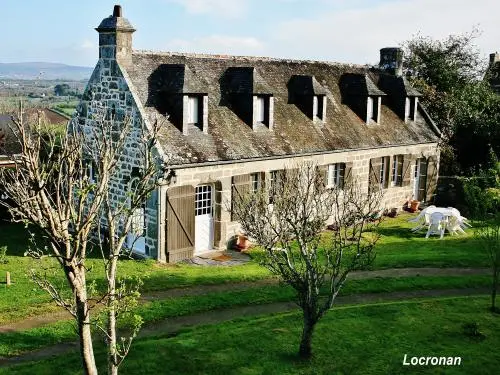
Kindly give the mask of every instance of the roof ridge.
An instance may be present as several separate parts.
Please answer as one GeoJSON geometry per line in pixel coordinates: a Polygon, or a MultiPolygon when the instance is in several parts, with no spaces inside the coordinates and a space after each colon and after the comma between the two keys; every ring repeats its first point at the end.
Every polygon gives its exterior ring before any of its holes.
{"type": "Polygon", "coordinates": [[[212,59],[238,60],[259,61],[279,62],[296,63],[320,63],[335,66],[345,66],[353,68],[360,68],[369,69],[373,66],[367,64],[363,65],[350,63],[344,63],[329,61],[316,60],[304,59],[282,58],[259,56],[232,55],[222,54],[193,53],[183,52],[164,51],[144,50],[133,50],[133,54],[166,56],[173,56],[188,57],[212,59]]]}

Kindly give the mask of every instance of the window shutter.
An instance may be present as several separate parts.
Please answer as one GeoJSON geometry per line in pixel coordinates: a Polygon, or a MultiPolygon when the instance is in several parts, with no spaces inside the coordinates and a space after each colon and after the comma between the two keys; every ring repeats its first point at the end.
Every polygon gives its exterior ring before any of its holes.
{"type": "Polygon", "coordinates": [[[429,202],[433,199],[437,184],[438,175],[437,162],[436,157],[432,156],[427,159],[427,167],[426,190],[426,201],[429,202]]]}
{"type": "Polygon", "coordinates": [[[171,188],[167,192],[166,229],[166,242],[167,262],[174,263],[178,261],[192,257],[194,253],[195,223],[195,188],[192,186],[182,186],[171,188]]]}
{"type": "Polygon", "coordinates": [[[370,159],[369,178],[369,188],[372,189],[377,190],[380,184],[379,177],[381,164],[380,163],[381,159],[379,158],[372,158],[374,159],[370,159]]]}
{"type": "Polygon", "coordinates": [[[214,247],[219,247],[219,243],[221,240],[221,216],[222,188],[222,184],[220,181],[216,181],[214,185],[215,194],[214,197],[214,247]]]}
{"type": "Polygon", "coordinates": [[[388,156],[384,157],[381,157],[380,160],[380,164],[384,163],[384,181],[383,188],[388,188],[389,184],[389,179],[391,168],[391,158],[388,156]]]}
{"type": "Polygon", "coordinates": [[[342,179],[341,186],[343,189],[345,184],[350,184],[352,181],[353,176],[352,175],[353,162],[347,162],[349,163],[345,163],[344,174],[343,178],[342,179]]]}
{"type": "Polygon", "coordinates": [[[418,191],[418,200],[425,201],[426,199],[427,193],[426,195],[427,189],[427,171],[428,167],[427,160],[426,158],[420,158],[419,180],[418,191]]]}
{"type": "Polygon", "coordinates": [[[246,174],[242,175],[232,176],[232,181],[231,204],[231,221],[236,221],[235,216],[233,211],[234,209],[234,202],[238,199],[240,199],[246,195],[251,191],[251,184],[252,182],[250,174],[246,174]]]}
{"type": "MultiPolygon", "coordinates": [[[[394,161],[394,156],[390,157],[386,157],[388,161],[386,165],[389,173],[388,173],[386,178],[385,179],[385,184],[383,185],[388,185],[383,187],[388,187],[389,185],[389,183],[395,182],[394,177],[392,171],[393,173],[394,164],[397,163],[397,159],[395,160],[394,161]]],[[[381,159],[383,164],[385,158],[383,156],[381,159]]]]}
{"type": "Polygon", "coordinates": [[[411,154],[407,154],[403,156],[402,171],[402,186],[409,186],[411,182],[412,173],[412,169],[411,167],[413,164],[415,159],[411,154]]]}
{"type": "Polygon", "coordinates": [[[323,186],[327,186],[328,184],[328,165],[318,165],[320,166],[316,166],[317,180],[319,184],[320,182],[323,186]]]}
{"type": "Polygon", "coordinates": [[[398,186],[402,186],[403,171],[404,155],[398,155],[397,161],[398,163],[396,172],[397,176],[397,184],[398,186]]]}

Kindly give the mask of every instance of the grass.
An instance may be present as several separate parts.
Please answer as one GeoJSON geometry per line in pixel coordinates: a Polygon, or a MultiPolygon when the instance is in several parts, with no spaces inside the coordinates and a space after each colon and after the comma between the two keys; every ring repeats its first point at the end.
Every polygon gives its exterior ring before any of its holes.
{"type": "Polygon", "coordinates": [[[74,114],[76,107],[77,106],[79,102],[76,100],[71,100],[73,101],[64,102],[60,102],[55,105],[51,108],[66,115],[71,116],[74,114]]]}
{"type": "MultiPolygon", "coordinates": [[[[500,355],[496,349],[500,346],[500,317],[487,311],[488,299],[481,297],[471,297],[358,306],[347,306],[338,308],[330,312],[318,323],[313,340],[314,359],[309,363],[298,360],[296,356],[301,329],[301,319],[298,312],[230,322],[191,329],[171,338],[162,337],[137,340],[121,369],[122,374],[141,374],[162,373],[185,374],[385,374],[409,373],[414,374],[497,374],[500,355]],[[409,356],[462,356],[462,365],[458,367],[403,367],[402,363],[405,353],[409,356]],[[464,333],[463,324],[476,322],[485,340],[475,340],[464,333]]],[[[36,374],[80,374],[79,358],[77,352],[36,362],[36,374]]],[[[33,364],[23,364],[1,369],[1,374],[33,374],[33,364]]],[[[97,361],[101,371],[105,372],[105,360],[102,346],[97,346],[97,361]]]]}
{"type": "MultiPolygon", "coordinates": [[[[145,303],[135,310],[144,320],[147,325],[169,318],[201,312],[238,306],[263,304],[273,302],[294,301],[295,291],[289,286],[267,285],[245,290],[208,293],[203,295],[161,299],[145,303]]],[[[360,280],[348,280],[340,295],[346,296],[363,293],[380,293],[398,291],[484,287],[490,286],[490,279],[486,276],[463,276],[461,277],[416,277],[394,278],[380,278],[360,280]]],[[[40,328],[31,329],[21,332],[4,333],[2,343],[0,343],[0,356],[11,356],[18,355],[23,352],[66,341],[76,340],[74,325],[69,321],[51,324],[40,328]]]]}
{"type": "MultiPolygon", "coordinates": [[[[473,236],[436,238],[425,239],[423,233],[412,233],[408,230],[412,225],[407,222],[409,215],[401,215],[394,219],[388,219],[383,222],[380,229],[382,236],[376,248],[377,255],[372,269],[407,267],[488,267],[488,260],[486,254],[482,252],[473,236]]],[[[10,288],[0,283],[0,324],[49,311],[55,309],[49,297],[32,283],[27,275],[29,269],[40,269],[40,263],[29,258],[22,256],[28,247],[27,231],[21,224],[0,224],[1,235],[0,246],[7,246],[7,264],[0,264],[0,279],[9,270],[13,284],[10,288]]],[[[253,281],[271,277],[271,273],[255,262],[233,267],[206,267],[191,265],[161,265],[151,260],[143,261],[125,259],[120,262],[119,273],[128,277],[140,276],[144,281],[143,292],[198,285],[217,284],[229,284],[244,281],[253,281]]],[[[91,269],[87,279],[96,281],[98,288],[103,289],[103,270],[101,261],[91,254],[88,265],[91,269]]],[[[66,288],[65,281],[57,267],[51,260],[44,260],[48,274],[55,274],[54,279],[62,288],[66,288]]]]}

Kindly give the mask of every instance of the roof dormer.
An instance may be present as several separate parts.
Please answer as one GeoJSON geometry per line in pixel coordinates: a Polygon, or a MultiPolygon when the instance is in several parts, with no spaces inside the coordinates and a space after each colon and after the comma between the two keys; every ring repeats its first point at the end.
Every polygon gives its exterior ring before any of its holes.
{"type": "Polygon", "coordinates": [[[418,98],[422,94],[414,88],[402,74],[403,66],[403,51],[399,48],[382,48],[380,51],[380,59],[379,68],[382,72],[379,79],[378,83],[382,90],[388,94],[389,104],[393,109],[406,123],[410,121],[416,121],[417,118],[418,98]]]}
{"type": "Polygon", "coordinates": [[[262,127],[272,130],[274,122],[274,98],[271,88],[260,75],[255,67],[232,67],[227,69],[221,81],[221,90],[224,97],[223,101],[247,124],[255,130],[262,127]]]}
{"type": "Polygon", "coordinates": [[[149,78],[150,85],[154,90],[149,91],[153,94],[153,100],[154,104],[160,113],[168,115],[169,121],[173,124],[186,136],[191,131],[198,129],[206,133],[208,132],[208,91],[206,86],[191,70],[187,65],[181,64],[161,64],[149,78]]]}
{"type": "Polygon", "coordinates": [[[304,75],[293,75],[288,83],[289,97],[289,102],[294,104],[307,116],[313,121],[322,123],[326,121],[327,90],[316,80],[314,76],[304,75]]]}
{"type": "Polygon", "coordinates": [[[346,73],[340,78],[340,85],[343,102],[349,106],[356,114],[368,124],[374,123],[379,124],[381,123],[381,107],[382,97],[387,95],[377,87],[370,77],[366,74],[346,73]]]}

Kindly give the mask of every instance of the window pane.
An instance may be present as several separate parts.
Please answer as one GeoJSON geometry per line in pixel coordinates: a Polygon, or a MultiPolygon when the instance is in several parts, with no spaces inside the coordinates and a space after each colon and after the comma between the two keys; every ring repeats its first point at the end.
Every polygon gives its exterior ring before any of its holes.
{"type": "Polygon", "coordinates": [[[264,122],[265,116],[265,108],[264,97],[262,97],[258,96],[257,98],[256,96],[256,122],[260,122],[260,123],[264,122]]]}
{"type": "Polygon", "coordinates": [[[190,96],[188,99],[188,123],[193,124],[198,124],[199,116],[199,98],[194,96],[190,96]]]}

